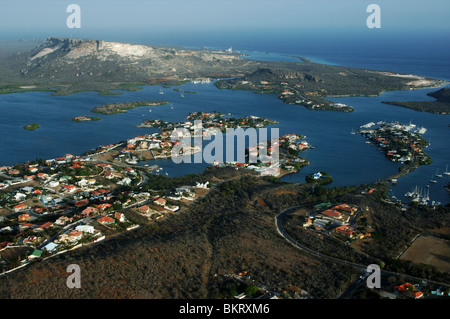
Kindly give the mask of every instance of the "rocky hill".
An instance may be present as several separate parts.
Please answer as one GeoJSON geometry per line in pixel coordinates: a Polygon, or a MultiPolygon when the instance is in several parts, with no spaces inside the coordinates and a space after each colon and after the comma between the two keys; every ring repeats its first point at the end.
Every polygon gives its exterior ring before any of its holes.
{"type": "Polygon", "coordinates": [[[322,96],[343,95],[376,95],[387,90],[396,90],[435,86],[443,81],[417,76],[313,63],[306,59],[299,58],[299,62],[257,61],[242,58],[241,55],[219,50],[158,47],[88,39],[64,38],[49,37],[45,42],[30,50],[10,56],[0,56],[0,93],[22,92],[32,90],[46,90],[53,91],[57,94],[69,94],[80,91],[93,90],[108,94],[111,89],[132,90],[146,84],[171,84],[194,78],[235,78],[219,84],[221,88],[247,89],[260,90],[256,85],[270,81],[271,87],[262,89],[280,93],[284,91],[280,82],[286,82],[290,85],[295,85],[299,92],[317,92],[322,96]],[[240,85],[247,81],[249,85],[240,85]]]}
{"type": "Polygon", "coordinates": [[[88,89],[93,90],[106,91],[110,89],[124,89],[119,84],[165,82],[178,81],[188,77],[209,77],[242,75],[250,71],[254,71],[259,62],[242,59],[239,55],[209,50],[194,50],[154,47],[143,45],[104,41],[100,40],[50,37],[42,44],[29,51],[20,53],[10,57],[3,58],[0,64],[0,88],[3,93],[8,93],[8,89],[14,91],[20,91],[28,86],[37,86],[42,89],[56,90],[63,94],[88,89]]]}

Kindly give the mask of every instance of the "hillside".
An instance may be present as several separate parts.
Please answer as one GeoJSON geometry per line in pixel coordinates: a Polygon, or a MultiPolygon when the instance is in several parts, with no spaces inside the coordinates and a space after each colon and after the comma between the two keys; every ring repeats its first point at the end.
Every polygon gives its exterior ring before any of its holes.
{"type": "Polygon", "coordinates": [[[272,86],[262,91],[281,93],[280,82],[286,81],[290,85],[300,85],[299,92],[317,91],[320,96],[347,95],[376,95],[386,90],[394,90],[433,86],[443,81],[410,75],[403,75],[384,72],[313,63],[306,59],[296,62],[256,61],[242,58],[239,54],[218,50],[201,49],[197,50],[180,48],[161,47],[86,39],[48,37],[46,41],[30,50],[22,51],[14,55],[0,55],[0,93],[23,92],[33,90],[48,90],[60,95],[89,90],[98,91],[104,94],[112,94],[109,90],[135,90],[145,84],[178,84],[189,79],[202,78],[237,78],[239,79],[219,83],[221,88],[232,88],[261,90],[257,85],[262,81],[274,82],[272,86]],[[243,80],[251,82],[253,86],[238,85],[243,80]]]}
{"type": "Polygon", "coordinates": [[[257,200],[258,194],[271,191],[280,186],[263,179],[250,177],[223,184],[215,189],[203,200],[196,203],[187,211],[173,216],[168,220],[139,229],[109,240],[27,266],[26,271],[18,271],[0,278],[0,298],[213,298],[232,297],[232,292],[243,283],[234,277],[245,270],[255,285],[277,293],[285,291],[292,297],[301,289],[307,291],[312,298],[333,298],[339,293],[339,289],[356,273],[353,269],[314,259],[301,253],[279,236],[274,225],[275,211],[257,200]],[[77,264],[81,267],[82,289],[67,289],[66,284],[67,274],[65,270],[69,264],[77,264]]]}
{"type": "Polygon", "coordinates": [[[44,43],[28,51],[23,51],[11,56],[3,57],[0,64],[0,92],[5,93],[20,91],[43,89],[52,90],[59,94],[68,94],[79,91],[88,90],[95,90],[105,93],[112,89],[136,89],[136,86],[157,82],[175,83],[183,80],[187,77],[210,77],[239,75],[254,69],[258,63],[242,59],[239,55],[205,50],[195,50],[155,47],[143,45],[104,41],[100,40],[50,37],[44,43]]]}
{"type": "Polygon", "coordinates": [[[259,69],[252,73],[241,77],[217,81],[216,86],[221,89],[234,89],[253,90],[259,93],[276,93],[280,99],[289,104],[300,104],[310,109],[333,110],[348,112],[354,111],[351,107],[330,102],[334,96],[375,96],[390,90],[406,90],[441,85],[443,81],[417,76],[338,66],[313,63],[304,58],[302,63],[291,63],[267,62],[264,68],[259,69]]]}
{"type": "Polygon", "coordinates": [[[406,107],[418,111],[440,114],[450,114],[450,88],[446,88],[448,87],[426,94],[435,98],[436,98],[436,101],[384,101],[383,103],[389,104],[406,107]]]}

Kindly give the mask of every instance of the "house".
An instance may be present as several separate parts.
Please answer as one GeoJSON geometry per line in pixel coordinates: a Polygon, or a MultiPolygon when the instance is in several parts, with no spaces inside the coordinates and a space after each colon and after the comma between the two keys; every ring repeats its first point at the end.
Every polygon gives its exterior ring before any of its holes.
{"type": "Polygon", "coordinates": [[[50,212],[50,209],[52,208],[48,207],[35,207],[34,209],[35,213],[40,214],[42,214],[50,212]]]}
{"type": "Polygon", "coordinates": [[[112,172],[108,171],[107,170],[104,174],[104,177],[108,179],[112,179],[115,178],[115,177],[112,172]]]}
{"type": "Polygon", "coordinates": [[[139,207],[138,208],[139,212],[143,214],[145,214],[149,212],[150,211],[150,207],[146,205],[144,205],[139,207]]]}
{"type": "Polygon", "coordinates": [[[92,215],[97,214],[98,214],[98,209],[94,207],[88,206],[90,207],[85,208],[82,212],[81,214],[85,216],[89,216],[88,217],[92,214],[92,215]]]}
{"type": "Polygon", "coordinates": [[[26,223],[19,225],[19,230],[22,231],[29,228],[33,226],[33,224],[29,223],[26,223]]]}
{"type": "Polygon", "coordinates": [[[347,204],[341,204],[333,207],[333,209],[338,210],[340,210],[348,213],[351,214],[352,214],[358,211],[357,207],[353,207],[347,204]]]}
{"type": "Polygon", "coordinates": [[[33,192],[34,188],[29,186],[28,186],[21,188],[21,190],[28,194],[31,194],[33,192]]]}
{"type": "Polygon", "coordinates": [[[398,292],[403,292],[415,299],[418,299],[423,297],[425,295],[420,291],[418,291],[416,287],[412,284],[407,282],[399,286],[395,286],[394,289],[398,292]]]}
{"type": "Polygon", "coordinates": [[[208,187],[209,182],[208,181],[204,183],[202,183],[196,182],[196,186],[194,187],[201,188],[207,189],[208,187]]]}
{"type": "Polygon", "coordinates": [[[56,249],[58,245],[53,242],[51,242],[49,243],[43,247],[46,250],[50,252],[52,252],[56,249]]]}
{"type": "Polygon", "coordinates": [[[73,230],[67,234],[71,237],[72,241],[73,241],[81,239],[82,235],[82,233],[78,231],[74,230],[73,230]]]}
{"type": "Polygon", "coordinates": [[[126,220],[126,218],[124,214],[122,213],[117,212],[114,214],[114,218],[118,220],[120,222],[125,222],[126,220]]]}
{"type": "Polygon", "coordinates": [[[59,238],[59,242],[70,242],[72,243],[77,241],[81,239],[82,238],[82,234],[80,231],[72,230],[71,232],[62,234],[59,238]]]}
{"type": "Polygon", "coordinates": [[[19,192],[15,194],[14,197],[15,200],[18,201],[24,200],[26,197],[26,195],[22,193],[19,192]]]}
{"type": "Polygon", "coordinates": [[[49,187],[53,188],[59,186],[59,182],[57,181],[50,181],[48,185],[49,187]]]}
{"type": "Polygon", "coordinates": [[[94,234],[95,230],[95,228],[93,226],[89,225],[78,225],[75,229],[75,230],[80,232],[94,234]]]}
{"type": "Polygon", "coordinates": [[[54,223],[48,222],[45,223],[39,226],[34,230],[39,231],[41,231],[46,229],[54,225],[52,224],[54,223]]]}
{"type": "Polygon", "coordinates": [[[75,191],[76,189],[77,188],[73,185],[66,185],[65,187],[64,185],[64,188],[67,192],[71,193],[75,191]]]}
{"type": "Polygon", "coordinates": [[[26,204],[20,203],[22,204],[15,205],[13,208],[14,211],[17,212],[23,211],[28,209],[29,208],[26,204]]]}
{"type": "Polygon", "coordinates": [[[322,176],[323,175],[319,172],[316,173],[315,172],[312,176],[314,180],[315,179],[316,180],[321,178],[322,176]]]}
{"type": "Polygon", "coordinates": [[[152,202],[158,205],[163,206],[165,205],[167,201],[163,198],[159,198],[156,200],[152,202]]]}
{"type": "Polygon", "coordinates": [[[88,185],[88,181],[87,180],[83,178],[83,179],[78,182],[77,183],[78,186],[82,187],[86,187],[88,185]]]}
{"type": "Polygon", "coordinates": [[[308,227],[312,225],[312,219],[310,218],[306,218],[305,223],[303,223],[303,227],[308,227]]]}
{"type": "Polygon", "coordinates": [[[104,216],[102,217],[97,219],[98,222],[102,224],[111,224],[115,223],[115,220],[112,218],[108,216],[104,216]]]}
{"type": "Polygon", "coordinates": [[[410,289],[414,289],[412,288],[415,286],[410,283],[407,282],[403,284],[398,286],[394,286],[394,289],[399,292],[404,292],[409,290],[410,289]]]}
{"type": "Polygon", "coordinates": [[[34,173],[38,172],[38,168],[34,167],[30,167],[29,170],[30,173],[34,173]]]}
{"type": "Polygon", "coordinates": [[[74,202],[74,205],[77,207],[81,207],[87,205],[89,202],[89,200],[81,200],[74,202]]]}
{"type": "Polygon", "coordinates": [[[342,219],[342,214],[335,210],[328,209],[322,212],[322,214],[326,216],[338,219],[342,219]]]}
{"type": "Polygon", "coordinates": [[[127,186],[131,185],[132,181],[130,178],[126,177],[127,178],[124,178],[120,181],[116,183],[119,185],[123,185],[127,186]]]}
{"type": "Polygon", "coordinates": [[[334,230],[339,233],[344,235],[350,238],[354,238],[353,237],[355,233],[355,230],[348,226],[344,225],[337,227],[334,230]]]}
{"type": "Polygon", "coordinates": [[[101,209],[104,210],[110,207],[112,207],[112,205],[108,203],[105,203],[97,205],[97,209],[101,209]]]}
{"type": "Polygon", "coordinates": [[[442,292],[442,287],[438,287],[438,288],[432,290],[431,293],[432,295],[443,296],[444,294],[443,290],[442,292]]]}
{"type": "Polygon", "coordinates": [[[70,218],[66,216],[62,216],[58,218],[55,222],[56,225],[60,225],[60,226],[64,225],[68,222],[72,221],[72,218],[70,218]]]}
{"type": "Polygon", "coordinates": [[[171,211],[175,212],[175,211],[179,210],[179,206],[173,205],[174,206],[170,205],[165,205],[164,208],[171,211]]]}
{"type": "Polygon", "coordinates": [[[23,240],[23,244],[25,245],[34,244],[38,243],[40,241],[41,237],[33,236],[29,236],[23,240]]]}
{"type": "Polygon", "coordinates": [[[414,291],[416,292],[411,292],[411,297],[415,298],[413,299],[418,299],[423,297],[425,295],[420,291],[414,291]]]}
{"type": "Polygon", "coordinates": [[[43,178],[47,178],[48,176],[48,174],[44,173],[39,173],[38,172],[37,177],[42,179],[43,178]]]}

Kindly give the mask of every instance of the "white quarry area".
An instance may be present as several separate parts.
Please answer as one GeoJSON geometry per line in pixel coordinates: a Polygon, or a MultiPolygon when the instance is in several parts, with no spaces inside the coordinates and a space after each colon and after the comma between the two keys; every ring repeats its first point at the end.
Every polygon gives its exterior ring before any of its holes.
{"type": "Polygon", "coordinates": [[[72,59],[77,59],[88,55],[95,52],[98,58],[103,60],[107,58],[112,55],[118,55],[121,57],[125,57],[133,59],[137,59],[145,57],[151,57],[154,53],[153,48],[147,46],[141,45],[128,44],[116,42],[98,41],[92,41],[88,42],[82,43],[80,45],[72,49],[65,57],[72,59]]]}
{"type": "Polygon", "coordinates": [[[151,47],[143,45],[125,44],[126,43],[110,42],[100,41],[99,46],[99,50],[103,50],[107,52],[109,51],[117,54],[123,57],[145,57],[150,55],[155,52],[151,47]]]}
{"type": "MultiPolygon", "coordinates": [[[[85,57],[92,56],[102,61],[117,57],[127,59],[132,62],[136,62],[143,59],[151,59],[165,64],[161,57],[167,54],[164,50],[162,52],[149,46],[138,44],[131,44],[98,40],[69,39],[70,43],[66,40],[57,42],[54,46],[44,48],[39,52],[29,59],[32,61],[59,50],[64,54],[64,58],[69,65],[74,60],[85,57]]],[[[238,60],[242,59],[237,55],[227,54],[223,53],[186,50],[173,50],[171,51],[177,56],[195,56],[206,62],[227,61],[238,60]]]]}

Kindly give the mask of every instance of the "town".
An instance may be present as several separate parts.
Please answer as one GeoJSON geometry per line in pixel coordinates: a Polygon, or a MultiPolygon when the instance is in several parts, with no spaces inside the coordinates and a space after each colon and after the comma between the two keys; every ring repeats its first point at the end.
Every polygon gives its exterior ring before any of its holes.
{"type": "Polygon", "coordinates": [[[367,141],[373,143],[380,147],[391,161],[396,161],[407,164],[417,163],[417,165],[425,165],[431,163],[431,159],[423,150],[423,148],[428,147],[428,142],[420,135],[426,132],[426,128],[416,128],[415,124],[410,123],[407,125],[403,125],[397,122],[389,123],[382,121],[375,123],[373,122],[362,125],[359,132],[369,140],[367,141]]]}
{"type": "MultiPolygon", "coordinates": [[[[170,140],[170,132],[176,125],[153,120],[150,125],[156,125],[161,128],[161,132],[139,136],[129,139],[125,142],[98,147],[94,150],[80,155],[67,154],[63,157],[52,159],[38,159],[26,163],[0,167],[0,251],[7,249],[9,253],[0,255],[0,272],[5,272],[68,250],[95,243],[146,224],[157,222],[177,213],[208,193],[217,181],[197,180],[194,176],[188,184],[171,187],[157,186],[155,190],[148,185],[151,174],[162,170],[156,166],[138,165],[139,161],[170,157],[172,149],[177,143],[170,140]]],[[[297,171],[303,166],[309,163],[306,159],[299,157],[299,152],[311,146],[305,141],[298,142],[303,137],[295,134],[287,134],[279,138],[280,152],[284,156],[275,174],[263,161],[256,164],[233,162],[220,163],[216,162],[211,166],[224,167],[231,167],[262,176],[271,175],[279,176],[297,171]]],[[[213,122],[206,122],[210,128],[212,123],[235,125],[266,125],[274,122],[252,116],[232,121],[226,119],[220,114],[198,113],[190,114],[189,120],[213,118],[213,122]]],[[[189,123],[184,122],[183,126],[190,127],[189,123]]],[[[261,145],[252,151],[258,152],[261,145]]]]}

